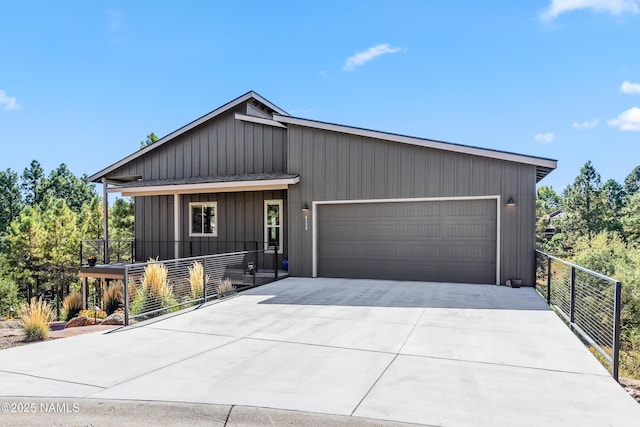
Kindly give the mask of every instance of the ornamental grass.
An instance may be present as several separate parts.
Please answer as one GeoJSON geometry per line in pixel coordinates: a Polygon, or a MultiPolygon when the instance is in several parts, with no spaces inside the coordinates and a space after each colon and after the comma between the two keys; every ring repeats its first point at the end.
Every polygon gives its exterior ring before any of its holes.
{"type": "Polygon", "coordinates": [[[124,288],[123,283],[119,281],[115,283],[110,285],[107,289],[103,296],[103,305],[104,309],[108,315],[112,314],[119,308],[123,307],[124,303],[124,288]]]}
{"type": "Polygon", "coordinates": [[[204,285],[209,283],[210,275],[206,275],[204,278],[204,271],[203,265],[199,262],[195,262],[188,268],[189,274],[189,280],[191,291],[191,295],[193,299],[200,299],[203,297],[203,293],[204,285]],[[203,284],[203,278],[205,282],[203,284]]]}
{"type": "Polygon", "coordinates": [[[230,278],[219,279],[219,283],[216,287],[216,290],[219,295],[223,295],[233,291],[236,289],[232,283],[230,278]]]}
{"type": "Polygon", "coordinates": [[[147,313],[153,311],[166,307],[175,307],[178,303],[175,297],[171,286],[168,280],[168,268],[162,263],[157,262],[157,259],[150,259],[141,278],[141,286],[137,291],[136,295],[131,304],[131,311],[134,315],[147,313]]]}
{"type": "Polygon", "coordinates": [[[78,291],[73,291],[64,299],[63,304],[63,317],[66,322],[77,316],[82,308],[82,296],[78,291]]]}
{"type": "Polygon", "coordinates": [[[36,300],[34,297],[29,304],[25,303],[22,304],[19,309],[19,314],[24,324],[23,328],[26,340],[30,341],[43,340],[48,339],[50,330],[49,327],[49,322],[54,321],[54,314],[49,304],[41,299],[36,300]]]}

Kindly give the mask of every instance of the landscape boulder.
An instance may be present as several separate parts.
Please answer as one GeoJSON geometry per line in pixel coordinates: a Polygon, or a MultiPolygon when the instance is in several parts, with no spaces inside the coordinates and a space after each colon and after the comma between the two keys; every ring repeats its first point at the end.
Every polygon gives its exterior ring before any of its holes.
{"type": "MultiPolygon", "coordinates": [[[[87,326],[95,325],[96,323],[93,317],[82,316],[78,316],[68,321],[65,326],[65,330],[67,328],[87,326]]],[[[98,320],[97,318],[97,324],[101,323],[99,318],[98,320]]]]}
{"type": "Polygon", "coordinates": [[[124,325],[124,311],[120,308],[106,318],[102,323],[102,325],[124,325]]]}

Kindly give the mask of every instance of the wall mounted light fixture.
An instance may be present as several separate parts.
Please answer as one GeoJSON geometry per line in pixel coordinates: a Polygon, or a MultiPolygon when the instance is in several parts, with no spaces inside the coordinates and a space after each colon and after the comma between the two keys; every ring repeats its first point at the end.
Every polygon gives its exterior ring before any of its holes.
{"type": "Polygon", "coordinates": [[[509,206],[515,206],[516,204],[512,196],[511,195],[507,201],[506,205],[509,206]]]}
{"type": "Polygon", "coordinates": [[[310,214],[310,210],[307,203],[304,203],[302,209],[302,213],[304,217],[305,221],[305,231],[309,230],[308,229],[308,218],[310,214]]]}

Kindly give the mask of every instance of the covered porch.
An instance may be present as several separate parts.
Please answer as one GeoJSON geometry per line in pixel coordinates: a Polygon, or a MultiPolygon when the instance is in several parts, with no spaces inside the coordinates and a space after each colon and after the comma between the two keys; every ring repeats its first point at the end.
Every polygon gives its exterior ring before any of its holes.
{"type": "Polygon", "coordinates": [[[279,173],[261,173],[176,179],[144,180],[139,176],[125,176],[117,178],[102,178],[104,201],[104,244],[102,262],[107,265],[111,262],[109,245],[108,194],[115,193],[135,198],[135,239],[131,252],[131,261],[145,261],[151,258],[171,259],[243,250],[256,250],[262,248],[277,247],[276,253],[280,259],[286,256],[286,205],[289,186],[299,183],[299,176],[279,173]]]}

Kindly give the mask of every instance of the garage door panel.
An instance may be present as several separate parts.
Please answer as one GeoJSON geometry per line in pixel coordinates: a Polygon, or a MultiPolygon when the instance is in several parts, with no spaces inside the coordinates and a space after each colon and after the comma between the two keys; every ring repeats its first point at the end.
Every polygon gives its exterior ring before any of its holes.
{"type": "Polygon", "coordinates": [[[387,279],[495,283],[496,253],[496,201],[489,200],[383,203],[320,206],[318,212],[318,275],[326,277],[373,278],[387,279]]]}

